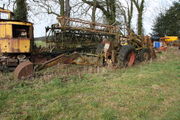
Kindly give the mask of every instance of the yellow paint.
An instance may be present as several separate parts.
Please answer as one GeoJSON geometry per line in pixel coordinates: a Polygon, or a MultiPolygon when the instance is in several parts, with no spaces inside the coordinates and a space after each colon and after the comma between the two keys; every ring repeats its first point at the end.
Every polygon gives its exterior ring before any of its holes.
{"type": "Polygon", "coordinates": [[[4,40],[0,40],[0,52],[3,53],[26,53],[30,52],[30,40],[28,39],[20,39],[22,40],[18,39],[2,39],[4,40]]]}
{"type": "Polygon", "coordinates": [[[28,22],[14,21],[0,21],[0,25],[10,24],[10,25],[14,24],[17,25],[21,25],[32,26],[32,23],[28,22]]]}
{"type": "Polygon", "coordinates": [[[6,24],[2,25],[0,21],[0,38],[12,38],[12,25],[8,24],[6,24]]]}
{"type": "Polygon", "coordinates": [[[30,52],[31,48],[31,44],[33,39],[32,33],[33,35],[33,24],[28,22],[9,21],[0,21],[0,53],[30,53],[31,51],[30,52]],[[12,26],[15,25],[20,25],[29,26],[30,33],[29,33],[31,38],[22,38],[24,37],[13,38],[13,30],[12,26]]]}
{"type": "Polygon", "coordinates": [[[164,37],[166,42],[172,42],[178,40],[178,37],[176,36],[167,36],[165,37],[164,37]]]}
{"type": "Polygon", "coordinates": [[[0,8],[0,12],[3,13],[13,13],[9,10],[8,10],[0,8]]]}

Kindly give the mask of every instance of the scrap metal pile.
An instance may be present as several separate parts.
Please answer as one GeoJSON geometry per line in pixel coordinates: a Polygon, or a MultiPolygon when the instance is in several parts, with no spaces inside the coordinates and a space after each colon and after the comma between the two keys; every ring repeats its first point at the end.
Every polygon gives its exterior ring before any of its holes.
{"type": "Polygon", "coordinates": [[[131,66],[137,61],[146,61],[156,56],[155,55],[152,47],[152,43],[149,37],[139,36],[131,32],[131,34],[127,36],[123,35],[120,30],[118,26],[108,25],[97,23],[87,21],[79,19],[63,17],[57,17],[58,23],[54,24],[50,27],[46,27],[46,42],[47,46],[46,51],[42,52],[40,48],[35,47],[34,41],[33,30],[33,24],[29,22],[19,21],[13,19],[13,15],[11,11],[8,11],[0,7],[0,13],[6,14],[9,16],[6,20],[0,17],[0,25],[1,23],[0,32],[0,69],[5,70],[12,67],[16,67],[14,73],[15,77],[19,79],[29,77],[33,75],[37,71],[59,64],[75,64],[88,65],[101,66],[124,67],[131,66]]]}
{"type": "Polygon", "coordinates": [[[24,63],[20,64],[15,71],[15,77],[20,79],[27,76],[31,76],[35,72],[33,71],[37,71],[59,64],[76,64],[87,65],[104,66],[108,66],[123,67],[132,66],[137,60],[141,62],[146,61],[150,59],[156,57],[152,47],[152,42],[148,36],[144,37],[139,36],[133,33],[127,36],[123,36],[117,26],[107,25],[96,23],[91,22],[78,19],[63,17],[57,17],[59,23],[46,28],[47,34],[46,42],[49,46],[48,47],[51,51],[50,55],[54,51],[62,54],[40,64],[34,64],[34,68],[32,71],[30,63],[25,63],[28,65],[24,67],[24,63]],[[30,69],[31,71],[25,72],[30,69]],[[25,73],[27,74],[22,74],[21,72],[25,73]]]}

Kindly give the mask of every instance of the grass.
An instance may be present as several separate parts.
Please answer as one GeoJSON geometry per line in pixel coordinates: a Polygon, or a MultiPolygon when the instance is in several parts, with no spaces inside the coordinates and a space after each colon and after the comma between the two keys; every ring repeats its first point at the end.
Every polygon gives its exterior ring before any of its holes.
{"type": "Polygon", "coordinates": [[[59,119],[66,120],[179,120],[180,118],[180,51],[172,49],[168,50],[170,51],[159,54],[157,59],[147,63],[143,63],[127,69],[118,69],[114,70],[103,68],[99,72],[91,70],[86,73],[84,68],[77,66],[64,66],[51,68],[38,73],[36,77],[29,80],[14,80],[11,73],[9,74],[0,74],[1,79],[0,82],[0,120],[51,120],[55,120],[59,119]]]}
{"type": "Polygon", "coordinates": [[[46,41],[35,41],[35,45],[38,47],[46,47],[46,41]]]}

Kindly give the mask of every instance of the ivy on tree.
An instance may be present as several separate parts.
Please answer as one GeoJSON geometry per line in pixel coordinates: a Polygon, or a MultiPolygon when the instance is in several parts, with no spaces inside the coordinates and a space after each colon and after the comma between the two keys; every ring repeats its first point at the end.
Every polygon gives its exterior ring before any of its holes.
{"type": "Polygon", "coordinates": [[[26,17],[28,16],[27,5],[26,0],[16,0],[16,7],[14,11],[14,19],[16,20],[27,21],[28,18],[26,17]]]}

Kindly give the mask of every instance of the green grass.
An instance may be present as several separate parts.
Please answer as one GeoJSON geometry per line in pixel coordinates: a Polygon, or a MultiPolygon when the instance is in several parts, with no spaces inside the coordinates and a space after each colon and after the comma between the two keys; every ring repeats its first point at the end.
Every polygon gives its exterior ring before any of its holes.
{"type": "Polygon", "coordinates": [[[40,47],[46,47],[46,41],[35,41],[35,45],[38,47],[42,46],[40,47]]]}
{"type": "Polygon", "coordinates": [[[114,70],[102,68],[98,73],[93,73],[82,72],[83,70],[76,70],[83,68],[75,66],[54,67],[38,73],[37,77],[27,80],[14,80],[11,74],[0,74],[1,79],[0,82],[0,120],[51,120],[61,119],[64,120],[180,120],[180,51],[170,49],[169,51],[158,55],[157,59],[151,62],[139,64],[127,69],[118,69],[114,70]]]}

